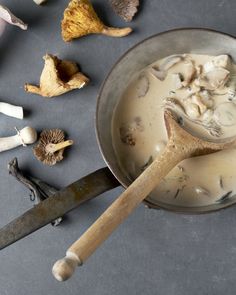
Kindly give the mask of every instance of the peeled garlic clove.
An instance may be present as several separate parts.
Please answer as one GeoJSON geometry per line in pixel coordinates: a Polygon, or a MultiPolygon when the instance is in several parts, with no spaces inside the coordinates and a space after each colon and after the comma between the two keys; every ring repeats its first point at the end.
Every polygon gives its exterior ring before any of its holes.
{"type": "Polygon", "coordinates": [[[64,13],[64,17],[61,24],[62,32],[62,37],[65,42],[71,41],[72,39],[81,37],[90,34],[102,34],[115,37],[122,37],[128,35],[133,30],[129,27],[125,28],[115,28],[109,27],[103,24],[96,13],[92,5],[89,0],[71,0],[69,4],[64,13]]]}
{"type": "Polygon", "coordinates": [[[214,113],[214,117],[217,123],[223,126],[231,126],[236,125],[236,106],[234,103],[228,102],[227,103],[223,103],[218,106],[215,110],[214,113]]]}
{"type": "Polygon", "coordinates": [[[52,97],[61,95],[65,93],[74,89],[78,89],[82,88],[88,84],[89,80],[84,74],[80,72],[78,66],[74,63],[70,61],[60,60],[55,56],[48,54],[44,56],[45,64],[40,79],[40,86],[37,86],[29,84],[25,84],[25,91],[40,95],[46,97],[52,97]]]}
{"type": "Polygon", "coordinates": [[[27,28],[27,24],[26,24],[21,20],[14,15],[8,8],[2,5],[0,5],[0,18],[8,23],[19,27],[23,30],[26,30],[27,28]]]}

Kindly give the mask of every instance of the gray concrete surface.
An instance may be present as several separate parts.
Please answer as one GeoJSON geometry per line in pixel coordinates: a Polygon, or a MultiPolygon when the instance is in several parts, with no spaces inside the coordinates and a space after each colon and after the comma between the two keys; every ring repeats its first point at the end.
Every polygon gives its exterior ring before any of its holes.
{"type": "MultiPolygon", "coordinates": [[[[20,17],[29,23],[29,30],[25,32],[13,27],[9,26],[0,41],[0,100],[22,105],[31,112],[23,122],[0,115],[0,136],[12,134],[14,126],[32,125],[39,130],[51,127],[58,127],[66,130],[70,138],[74,139],[75,145],[68,151],[65,161],[52,168],[44,166],[35,159],[30,148],[21,148],[0,154],[0,227],[31,207],[27,190],[8,175],[6,167],[9,160],[17,155],[21,167],[28,170],[57,187],[62,187],[96,169],[105,166],[97,146],[94,129],[94,118],[96,99],[100,85],[113,64],[126,50],[139,41],[155,33],[178,27],[208,27],[236,35],[236,0],[142,0],[140,12],[131,24],[135,32],[127,38],[115,39],[98,36],[90,36],[65,45],[60,36],[60,23],[67,0],[48,0],[48,4],[42,7],[35,5],[32,0],[5,0],[0,3],[7,5],[20,17]],[[42,56],[47,52],[56,54],[63,58],[75,60],[80,64],[82,69],[92,80],[91,84],[84,89],[50,100],[24,93],[23,86],[25,82],[37,82],[43,65],[42,56]]],[[[71,212],[65,224],[55,229],[48,226],[0,252],[0,295],[39,295],[43,294],[58,295],[66,294],[99,295],[143,294],[148,295],[196,295],[228,295],[235,294],[236,284],[236,207],[209,215],[197,216],[184,216],[162,211],[149,210],[141,206],[133,214],[69,281],[62,283],[57,282],[51,274],[51,267],[56,259],[64,255],[66,249],[104,210],[123,189],[119,188],[109,192],[71,212]]],[[[114,14],[106,1],[94,1],[95,6],[106,22],[112,25],[124,26],[126,24],[114,14]]]]}

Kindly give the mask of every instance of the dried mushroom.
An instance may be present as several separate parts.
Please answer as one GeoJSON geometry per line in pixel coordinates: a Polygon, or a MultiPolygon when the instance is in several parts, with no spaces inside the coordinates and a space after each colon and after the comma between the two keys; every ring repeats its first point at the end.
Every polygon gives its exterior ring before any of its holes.
{"type": "Polygon", "coordinates": [[[69,146],[73,144],[73,141],[71,140],[64,141],[65,136],[63,131],[59,129],[48,129],[50,130],[45,130],[41,132],[39,140],[36,146],[34,147],[33,152],[37,159],[45,164],[50,166],[54,165],[58,162],[60,162],[63,158],[64,149],[69,146]]]}
{"type": "Polygon", "coordinates": [[[70,61],[60,60],[55,56],[48,54],[44,56],[45,64],[40,79],[40,87],[29,84],[25,84],[25,91],[28,92],[40,95],[44,97],[52,97],[61,95],[74,89],[79,89],[84,87],[90,81],[85,75],[80,72],[78,66],[74,63],[70,61]]]}
{"type": "Polygon", "coordinates": [[[127,22],[131,21],[138,10],[137,8],[139,5],[139,0],[109,0],[110,3],[115,13],[118,15],[127,22]]]}
{"type": "Polygon", "coordinates": [[[13,24],[11,25],[17,26],[23,30],[27,30],[27,24],[26,24],[21,20],[14,15],[8,8],[2,5],[0,5],[0,35],[4,32],[6,23],[13,24]]]}
{"type": "Polygon", "coordinates": [[[64,17],[61,24],[62,32],[62,36],[63,40],[67,42],[72,40],[72,39],[81,37],[90,34],[102,34],[114,37],[122,37],[127,35],[133,30],[130,28],[114,28],[105,26],[99,18],[96,13],[92,5],[89,0],[71,0],[69,4],[64,13],[64,17]]]}

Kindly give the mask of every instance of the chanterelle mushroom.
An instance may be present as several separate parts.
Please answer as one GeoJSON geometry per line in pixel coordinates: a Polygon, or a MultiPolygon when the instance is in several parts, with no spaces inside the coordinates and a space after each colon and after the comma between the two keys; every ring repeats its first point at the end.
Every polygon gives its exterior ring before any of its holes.
{"type": "Polygon", "coordinates": [[[14,15],[8,8],[2,5],[0,5],[0,35],[2,34],[5,28],[6,23],[8,23],[19,27],[24,30],[28,29],[27,28],[27,24],[26,24],[21,20],[14,15]]]}
{"type": "Polygon", "coordinates": [[[64,13],[64,17],[61,24],[62,30],[62,37],[64,41],[71,41],[72,39],[81,37],[90,34],[102,34],[115,37],[122,37],[127,35],[133,30],[130,28],[116,28],[108,27],[104,25],[97,15],[92,5],[89,0],[71,0],[69,4],[64,13]]]}
{"type": "Polygon", "coordinates": [[[83,88],[90,81],[85,75],[80,72],[78,66],[74,63],[70,61],[60,60],[55,56],[48,54],[44,56],[45,64],[40,79],[40,87],[29,84],[25,84],[25,91],[40,95],[46,97],[52,97],[61,95],[71,90],[83,88]]]}
{"type": "Polygon", "coordinates": [[[35,155],[37,159],[47,165],[51,166],[62,160],[65,147],[69,146],[73,144],[72,140],[63,141],[65,136],[63,131],[59,129],[48,129],[50,130],[45,130],[41,132],[38,144],[35,146],[33,150],[35,155]]]}

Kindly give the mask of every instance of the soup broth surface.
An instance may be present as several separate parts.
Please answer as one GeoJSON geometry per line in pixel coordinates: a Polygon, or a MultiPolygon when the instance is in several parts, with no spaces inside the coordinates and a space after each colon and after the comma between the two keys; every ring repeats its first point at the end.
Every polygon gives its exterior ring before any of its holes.
{"type": "MultiPolygon", "coordinates": [[[[164,120],[164,111],[166,107],[173,109],[178,115],[180,124],[194,134],[202,138],[215,141],[236,135],[236,66],[228,55],[213,56],[190,54],[181,54],[167,57],[152,64],[133,76],[128,83],[126,88],[116,107],[113,115],[112,132],[113,145],[120,167],[130,180],[137,178],[152,162],[155,158],[160,156],[167,144],[167,135],[164,120]]],[[[188,159],[181,162],[164,178],[160,184],[149,196],[149,201],[188,207],[203,206],[224,201],[234,195],[236,191],[236,148],[209,155],[188,159]]]]}

